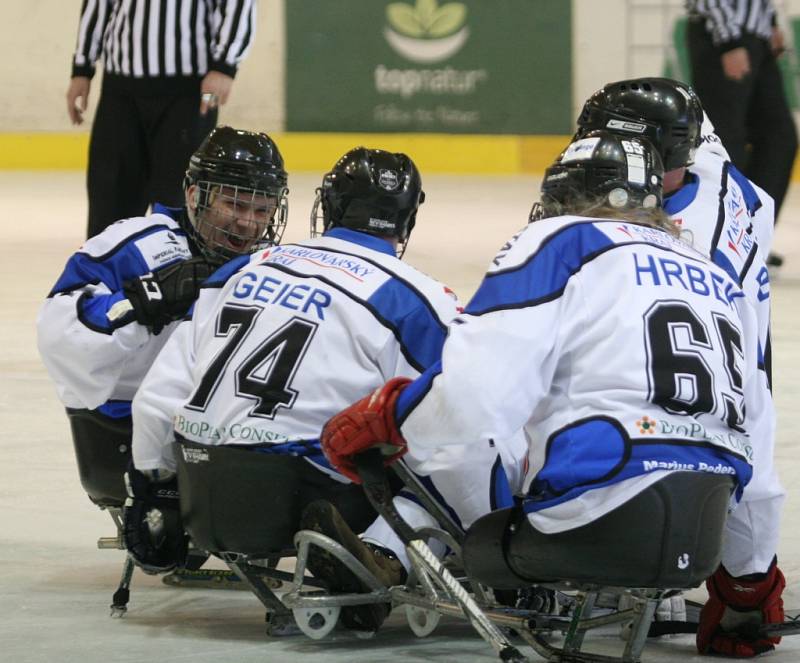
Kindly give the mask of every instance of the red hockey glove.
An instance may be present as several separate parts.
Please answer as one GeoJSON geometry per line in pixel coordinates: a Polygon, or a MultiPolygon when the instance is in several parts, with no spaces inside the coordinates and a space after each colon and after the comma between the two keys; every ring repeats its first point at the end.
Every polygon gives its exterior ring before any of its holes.
{"type": "Polygon", "coordinates": [[[710,598],[701,610],[696,641],[699,652],[703,654],[717,654],[737,658],[749,658],[773,649],[780,641],[781,637],[762,637],[757,634],[758,628],[765,624],[780,623],[784,621],[783,601],[781,597],[786,580],[774,561],[761,580],[753,580],[751,575],[735,579],[721,565],[706,582],[710,598]]]}
{"type": "Polygon", "coordinates": [[[343,474],[357,483],[361,483],[352,460],[353,456],[375,446],[379,447],[386,457],[384,464],[388,465],[406,452],[406,442],[397,429],[394,417],[396,401],[400,393],[411,380],[399,377],[391,380],[368,396],[355,403],[330,419],[323,429],[321,439],[322,449],[329,462],[343,474]]]}

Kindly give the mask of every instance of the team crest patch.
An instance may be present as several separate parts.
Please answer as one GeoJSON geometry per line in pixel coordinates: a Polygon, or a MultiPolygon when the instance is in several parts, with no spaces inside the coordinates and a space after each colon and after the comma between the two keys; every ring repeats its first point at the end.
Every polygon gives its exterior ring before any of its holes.
{"type": "Polygon", "coordinates": [[[379,172],[378,184],[385,190],[392,191],[398,188],[399,182],[398,174],[396,171],[388,169],[381,169],[379,172]]]}

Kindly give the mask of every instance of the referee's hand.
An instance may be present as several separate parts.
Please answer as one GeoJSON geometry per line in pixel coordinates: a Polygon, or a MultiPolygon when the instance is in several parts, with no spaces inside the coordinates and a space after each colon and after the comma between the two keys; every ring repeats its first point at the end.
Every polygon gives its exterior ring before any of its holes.
{"type": "Polygon", "coordinates": [[[772,54],[776,58],[780,57],[786,50],[785,36],[781,28],[777,26],[774,26],[770,39],[770,46],[772,54]]]}
{"type": "Polygon", "coordinates": [[[743,47],[737,47],[722,54],[721,61],[724,74],[729,79],[736,81],[740,81],[750,73],[750,60],[748,51],[743,47]]]}
{"type": "Polygon", "coordinates": [[[201,91],[200,114],[204,116],[210,110],[223,105],[227,102],[233,81],[233,78],[221,72],[212,70],[206,74],[201,83],[201,91]]]}
{"type": "Polygon", "coordinates": [[[70,120],[73,125],[80,125],[83,121],[83,114],[87,108],[88,99],[91,83],[89,77],[79,76],[71,78],[66,96],[67,100],[67,109],[70,120]]]}

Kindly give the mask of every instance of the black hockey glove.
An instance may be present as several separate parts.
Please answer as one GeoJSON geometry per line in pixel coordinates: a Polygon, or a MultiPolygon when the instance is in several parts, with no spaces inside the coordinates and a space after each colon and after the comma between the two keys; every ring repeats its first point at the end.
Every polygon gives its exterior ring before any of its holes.
{"type": "Polygon", "coordinates": [[[134,563],[149,574],[164,573],[185,565],[187,556],[188,538],[183,529],[180,513],[179,496],[176,477],[161,483],[152,482],[143,474],[131,467],[125,475],[125,481],[128,493],[123,512],[123,537],[125,546],[134,563]]]}
{"type": "Polygon", "coordinates": [[[147,327],[156,335],[168,324],[184,316],[199,294],[200,286],[222,263],[211,263],[204,258],[192,258],[188,260],[175,263],[123,283],[123,289],[125,296],[132,306],[135,319],[141,324],[147,327]]]}

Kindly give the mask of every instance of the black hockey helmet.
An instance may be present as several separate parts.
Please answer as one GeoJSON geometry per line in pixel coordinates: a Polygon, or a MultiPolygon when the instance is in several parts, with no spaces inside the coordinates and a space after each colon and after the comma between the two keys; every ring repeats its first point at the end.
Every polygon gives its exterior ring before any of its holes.
{"type": "Polygon", "coordinates": [[[659,152],[666,171],[690,165],[694,162],[694,154],[701,142],[701,130],[704,114],[700,100],[690,86],[676,80],[664,78],[638,78],[610,83],[592,95],[586,102],[578,119],[578,138],[590,131],[602,129],[625,135],[647,137],[659,152]]]}
{"type": "Polygon", "coordinates": [[[184,182],[185,190],[196,184],[193,198],[187,200],[188,212],[195,240],[203,252],[214,257],[228,258],[253,251],[263,246],[279,243],[285,226],[288,212],[287,197],[287,174],[284,168],[284,162],[276,144],[267,134],[234,129],[226,125],[213,129],[190,159],[184,182]],[[235,226],[236,210],[243,207],[254,209],[253,222],[244,228],[235,226]],[[220,201],[216,209],[211,207],[218,197],[220,201]]]}
{"type": "Polygon", "coordinates": [[[346,153],[323,178],[311,216],[312,236],[316,235],[320,209],[324,231],[338,226],[371,234],[396,238],[401,246],[400,255],[415,224],[417,210],[425,198],[418,169],[408,155],[361,147],[357,147],[346,153]]]}
{"type": "Polygon", "coordinates": [[[607,131],[593,131],[573,140],[556,163],[546,170],[541,189],[541,205],[535,204],[531,214],[531,220],[562,214],[565,207],[580,201],[601,201],[615,208],[624,209],[661,207],[662,198],[663,167],[659,153],[647,139],[638,136],[626,137],[607,131]]]}

